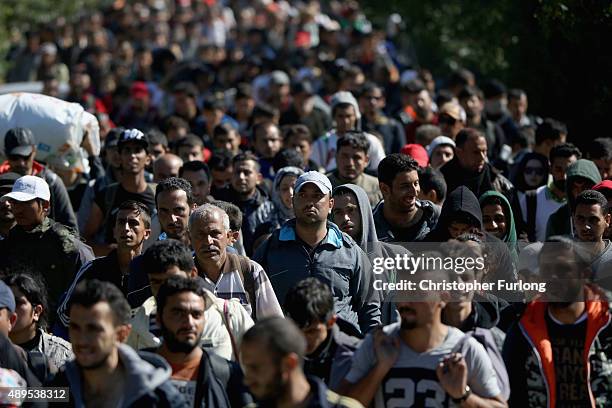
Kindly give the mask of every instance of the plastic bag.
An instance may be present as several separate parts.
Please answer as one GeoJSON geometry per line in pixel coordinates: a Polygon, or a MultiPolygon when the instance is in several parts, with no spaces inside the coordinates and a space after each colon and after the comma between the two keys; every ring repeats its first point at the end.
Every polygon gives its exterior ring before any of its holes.
{"type": "Polygon", "coordinates": [[[4,136],[9,129],[16,127],[23,127],[28,128],[32,131],[37,143],[37,151],[36,160],[44,162],[52,161],[56,157],[71,157],[70,163],[73,170],[80,172],[88,172],[87,155],[80,146],[86,133],[90,139],[95,154],[99,156],[100,150],[99,125],[95,116],[85,111],[82,106],[76,103],[71,103],[55,98],[41,94],[21,93],[13,93],[0,96],[0,146],[4,155],[4,136]]]}

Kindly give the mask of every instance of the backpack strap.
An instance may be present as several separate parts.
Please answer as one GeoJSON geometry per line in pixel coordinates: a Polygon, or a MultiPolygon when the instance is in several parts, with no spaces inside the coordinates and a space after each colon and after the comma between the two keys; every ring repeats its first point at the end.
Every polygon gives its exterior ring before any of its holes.
{"type": "Polygon", "coordinates": [[[247,296],[247,300],[251,306],[253,320],[256,320],[256,304],[257,300],[256,295],[256,288],[255,279],[253,273],[252,267],[249,259],[245,257],[238,255],[234,255],[238,258],[239,264],[239,270],[244,288],[247,296]]]}
{"type": "Polygon", "coordinates": [[[527,225],[526,225],[528,236],[530,242],[536,242],[535,226],[536,222],[537,202],[537,195],[536,190],[530,190],[525,193],[526,203],[526,210],[527,212],[526,217],[527,225]]]}
{"type": "Polygon", "coordinates": [[[234,336],[232,331],[231,324],[229,309],[229,301],[225,298],[223,306],[222,316],[225,326],[230,337],[231,345],[237,362],[239,358],[239,353],[236,340],[234,336]]]}

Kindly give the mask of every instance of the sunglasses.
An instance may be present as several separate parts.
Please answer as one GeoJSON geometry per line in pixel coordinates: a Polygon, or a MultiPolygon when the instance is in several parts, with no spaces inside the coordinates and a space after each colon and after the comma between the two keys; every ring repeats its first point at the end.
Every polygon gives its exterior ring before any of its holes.
{"type": "Polygon", "coordinates": [[[540,176],[544,175],[544,169],[542,168],[527,167],[524,169],[524,173],[528,175],[532,175],[532,174],[540,176]]]}
{"type": "Polygon", "coordinates": [[[441,124],[454,125],[457,121],[457,120],[447,115],[441,115],[439,118],[439,123],[441,124]]]}

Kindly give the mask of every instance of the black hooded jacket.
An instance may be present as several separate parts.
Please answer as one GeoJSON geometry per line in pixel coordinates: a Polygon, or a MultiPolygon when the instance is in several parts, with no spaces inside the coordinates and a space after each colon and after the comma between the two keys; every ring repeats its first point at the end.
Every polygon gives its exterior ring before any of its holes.
{"type": "Polygon", "coordinates": [[[463,185],[453,190],[449,195],[444,202],[438,222],[433,231],[427,236],[426,241],[431,242],[445,242],[451,239],[448,229],[453,221],[460,221],[468,224],[481,231],[483,230],[482,217],[482,213],[479,202],[473,192],[467,187],[463,185]]]}
{"type": "MultiPolygon", "coordinates": [[[[426,238],[426,242],[445,242],[452,238],[449,232],[449,227],[453,221],[459,221],[476,228],[483,237],[483,242],[488,259],[488,272],[485,278],[485,282],[496,282],[501,279],[510,282],[517,282],[516,273],[507,244],[485,231],[483,226],[481,209],[477,197],[465,186],[460,186],[450,193],[443,205],[440,218],[436,227],[426,238]]],[[[509,301],[522,300],[521,295],[511,291],[502,291],[493,293],[509,301]]]]}

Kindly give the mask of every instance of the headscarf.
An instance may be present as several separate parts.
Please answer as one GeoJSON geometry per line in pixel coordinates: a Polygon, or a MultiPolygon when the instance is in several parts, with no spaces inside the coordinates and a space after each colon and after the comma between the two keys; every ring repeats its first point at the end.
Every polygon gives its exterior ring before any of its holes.
{"type": "Polygon", "coordinates": [[[281,224],[285,221],[294,218],[294,212],[293,208],[286,207],[281,198],[280,191],[280,185],[284,177],[288,175],[295,175],[297,178],[305,172],[300,168],[291,166],[287,166],[280,169],[276,174],[273,182],[272,195],[272,200],[274,204],[281,224]]]}
{"type": "Polygon", "coordinates": [[[517,243],[517,237],[513,212],[509,202],[504,195],[496,191],[486,191],[480,198],[479,202],[481,206],[490,197],[496,197],[502,202],[503,210],[507,220],[506,234],[500,239],[504,242],[508,244],[513,261],[518,260],[517,243]]]}

